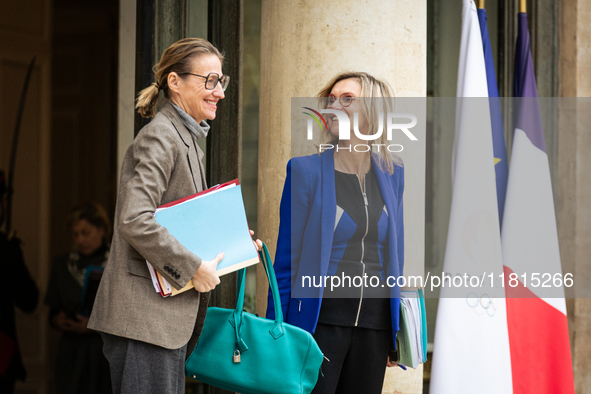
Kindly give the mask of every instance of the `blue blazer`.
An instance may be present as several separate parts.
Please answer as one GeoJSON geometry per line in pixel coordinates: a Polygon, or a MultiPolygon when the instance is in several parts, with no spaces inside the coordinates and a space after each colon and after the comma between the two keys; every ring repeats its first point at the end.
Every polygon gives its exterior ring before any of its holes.
{"type": "MultiPolygon", "coordinates": [[[[324,288],[311,286],[306,279],[306,287],[302,282],[303,277],[319,278],[327,275],[333,239],[336,216],[336,204],[334,155],[332,149],[319,154],[302,157],[292,158],[287,164],[287,174],[280,206],[280,223],[274,267],[280,292],[284,320],[313,334],[317,325],[324,288]]],[[[403,167],[396,166],[392,175],[381,169],[374,154],[372,164],[388,214],[388,228],[389,258],[387,272],[389,276],[396,278],[403,274],[404,253],[403,206],[404,172],[403,167]]],[[[391,320],[394,344],[399,325],[400,291],[399,287],[390,287],[391,320]]],[[[269,291],[267,314],[267,318],[275,319],[273,297],[269,291]]]]}

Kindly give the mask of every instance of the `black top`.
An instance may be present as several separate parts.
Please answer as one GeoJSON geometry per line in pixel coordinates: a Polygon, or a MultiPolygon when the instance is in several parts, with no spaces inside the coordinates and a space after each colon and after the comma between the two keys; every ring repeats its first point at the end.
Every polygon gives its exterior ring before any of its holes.
{"type": "Polygon", "coordinates": [[[104,266],[108,256],[108,246],[102,245],[97,251],[87,256],[78,254],[74,252],[68,253],[57,257],[52,267],[45,300],[45,304],[51,308],[50,313],[50,319],[57,313],[62,311],[74,318],[76,313],[85,314],[82,308],[82,297],[83,285],[81,282],[84,277],[86,268],[90,266],[104,266]]]}
{"type": "Polygon", "coordinates": [[[365,176],[365,194],[362,189],[359,177],[355,174],[351,174],[335,171],[335,179],[337,215],[328,274],[340,278],[340,286],[331,288],[331,283],[336,285],[338,281],[328,280],[325,289],[319,319],[320,323],[344,326],[355,326],[376,329],[391,329],[389,289],[386,284],[388,253],[388,221],[384,202],[372,168],[365,176]]]}
{"type": "MultiPolygon", "coordinates": [[[[103,342],[98,332],[80,333],[64,331],[59,342],[56,357],[54,373],[54,381],[56,392],[63,394],[112,394],[109,365],[103,354],[103,342]]],[[[71,319],[77,319],[76,314],[87,315],[88,311],[83,310],[83,301],[82,296],[84,279],[88,267],[97,267],[104,266],[108,258],[108,247],[103,245],[91,255],[85,256],[73,252],[59,256],[53,264],[44,303],[50,307],[50,318],[61,311],[65,312],[71,319]]]]}

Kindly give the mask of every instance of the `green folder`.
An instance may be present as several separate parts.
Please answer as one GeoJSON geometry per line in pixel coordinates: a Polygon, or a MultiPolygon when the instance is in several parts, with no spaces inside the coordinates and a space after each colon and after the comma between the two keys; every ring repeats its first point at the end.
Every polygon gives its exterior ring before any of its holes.
{"type": "Polygon", "coordinates": [[[400,306],[400,311],[399,330],[397,336],[397,345],[399,357],[399,363],[409,367],[416,368],[419,364],[418,360],[413,356],[412,347],[412,341],[410,323],[410,317],[407,309],[405,305],[401,303],[400,306]]]}
{"type": "Polygon", "coordinates": [[[405,289],[401,293],[399,328],[397,336],[398,363],[414,368],[427,361],[427,331],[425,307],[424,298],[422,289],[405,289]]]}

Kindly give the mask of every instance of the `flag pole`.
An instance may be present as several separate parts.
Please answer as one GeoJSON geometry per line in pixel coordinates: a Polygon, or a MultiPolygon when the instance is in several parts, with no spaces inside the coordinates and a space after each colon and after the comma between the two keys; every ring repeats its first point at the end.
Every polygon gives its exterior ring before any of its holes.
{"type": "Polygon", "coordinates": [[[527,0],[520,0],[519,9],[519,13],[526,13],[527,11],[527,0]]]}
{"type": "Polygon", "coordinates": [[[479,0],[478,3],[478,7],[476,8],[481,9],[485,9],[485,0],[479,0]]]}

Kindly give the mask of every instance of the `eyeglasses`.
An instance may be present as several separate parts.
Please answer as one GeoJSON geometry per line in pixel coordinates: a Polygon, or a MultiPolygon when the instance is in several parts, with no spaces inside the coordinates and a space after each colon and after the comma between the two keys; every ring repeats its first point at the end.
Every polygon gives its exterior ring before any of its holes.
{"type": "MultiPolygon", "coordinates": [[[[353,101],[354,98],[352,94],[348,93],[343,93],[338,99],[342,107],[346,107],[350,106],[353,101]]],[[[329,106],[333,105],[336,101],[337,99],[335,95],[331,94],[327,97],[327,105],[329,106]]]]}
{"type": "Polygon", "coordinates": [[[225,75],[220,77],[218,73],[211,73],[206,76],[204,76],[188,72],[181,74],[179,75],[185,75],[187,74],[207,79],[206,80],[205,85],[206,90],[212,90],[216,88],[218,82],[221,82],[221,87],[224,92],[229,84],[230,76],[225,75]]]}

